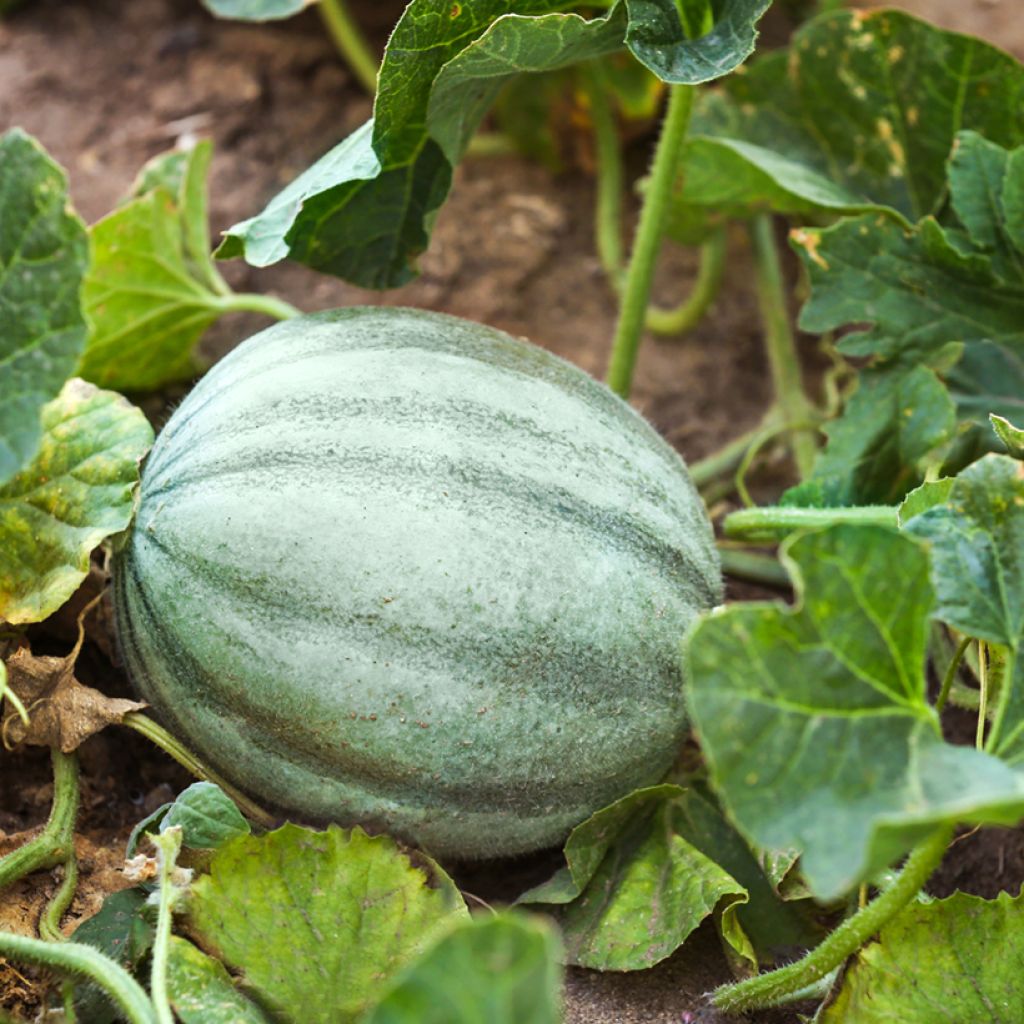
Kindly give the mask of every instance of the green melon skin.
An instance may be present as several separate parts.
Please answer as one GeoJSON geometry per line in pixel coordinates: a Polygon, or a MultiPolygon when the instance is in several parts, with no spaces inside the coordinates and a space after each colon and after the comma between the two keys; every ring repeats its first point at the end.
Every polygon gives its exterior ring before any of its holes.
{"type": "Polygon", "coordinates": [[[143,470],[139,514],[114,566],[116,611],[123,656],[135,686],[170,729],[234,784],[296,817],[383,828],[441,857],[469,858],[514,854],[553,845],[596,809],[665,775],[685,734],[680,638],[697,615],[721,600],[720,567],[705,511],[680,458],[633,409],[583,372],[537,347],[472,322],[411,309],[350,308],[286,321],[254,336],[217,365],[182,403],[159,436],[143,470]]]}

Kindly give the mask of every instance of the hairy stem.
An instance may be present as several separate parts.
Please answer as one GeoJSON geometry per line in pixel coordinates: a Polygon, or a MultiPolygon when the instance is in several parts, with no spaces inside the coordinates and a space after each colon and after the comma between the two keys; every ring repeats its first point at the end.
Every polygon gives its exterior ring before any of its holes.
{"type": "Polygon", "coordinates": [[[130,1024],[159,1024],[145,990],[121,966],[90,946],[73,942],[53,943],[0,931],[0,955],[18,961],[51,969],[57,972],[87,979],[103,990],[122,1012],[130,1024]]]}
{"type": "MultiPolygon", "coordinates": [[[[806,396],[787,305],[784,284],[771,215],[762,214],[753,221],[751,228],[758,300],[764,325],[766,349],[778,405],[787,424],[793,426],[814,418],[814,410],[806,396]]],[[[801,479],[810,475],[816,453],[814,438],[803,430],[792,435],[792,449],[801,479]]]]}
{"type": "Polygon", "coordinates": [[[711,996],[715,1007],[731,1012],[776,1005],[828,974],[854,953],[912,900],[941,861],[952,835],[951,826],[942,826],[912,851],[892,885],[845,921],[820,944],[798,961],[785,967],[742,982],[721,987],[711,996]]]}
{"type": "Polygon", "coordinates": [[[722,226],[701,246],[698,276],[688,297],[679,306],[669,309],[651,306],[647,309],[646,327],[654,333],[668,335],[682,335],[693,329],[703,318],[719,293],[725,269],[727,250],[727,230],[722,226]]]}
{"type": "Polygon", "coordinates": [[[181,828],[171,828],[156,836],[151,837],[158,850],[159,858],[159,905],[152,952],[151,975],[151,996],[159,1024],[175,1024],[167,987],[169,949],[173,918],[174,903],[177,895],[177,890],[172,877],[182,842],[181,828]]]}
{"type": "Polygon", "coordinates": [[[472,136],[463,155],[467,158],[485,158],[517,155],[521,152],[514,138],[505,133],[497,131],[481,131],[472,136]]]}
{"type": "Polygon", "coordinates": [[[773,406],[764,417],[758,426],[734,439],[715,452],[689,465],[689,474],[696,487],[703,487],[722,476],[732,473],[742,461],[751,445],[757,442],[765,431],[774,429],[781,422],[777,408],[773,406]]]}
{"type": "Polygon", "coordinates": [[[255,312],[279,320],[286,320],[302,315],[301,310],[284,301],[271,296],[254,293],[233,293],[220,299],[218,305],[222,312],[255,312]]]}
{"type": "Polygon", "coordinates": [[[27,728],[30,724],[30,719],[24,705],[8,683],[8,675],[5,662],[0,659],[0,701],[6,700],[22,722],[27,728]]]}
{"type": "Polygon", "coordinates": [[[788,574],[776,558],[769,555],[742,550],[719,544],[719,554],[723,573],[728,576],[777,589],[788,589],[791,584],[788,574]]]}
{"type": "Polygon", "coordinates": [[[951,690],[964,655],[971,642],[971,638],[965,636],[961,640],[953,654],[945,673],[935,705],[935,710],[940,713],[947,703],[951,690]]]}
{"type": "Polygon", "coordinates": [[[165,729],[153,720],[138,712],[131,712],[124,716],[122,723],[143,735],[198,779],[212,782],[220,787],[236,804],[247,817],[262,828],[273,828],[277,820],[207,766],[165,729]]]}
{"type": "Polygon", "coordinates": [[[379,67],[377,59],[343,0],[320,0],[317,6],[330,35],[340,53],[350,69],[363,86],[371,95],[376,92],[379,67]]]}
{"type": "Polygon", "coordinates": [[[609,99],[610,91],[601,61],[591,61],[581,66],[580,80],[588,100],[594,137],[597,175],[596,205],[594,222],[596,247],[602,267],[616,290],[621,286],[622,268],[624,261],[622,235],[622,199],[624,184],[623,164],[615,116],[609,99]]]}
{"type": "Polygon", "coordinates": [[[74,827],[80,800],[77,759],[76,754],[66,754],[54,747],[51,751],[54,779],[54,794],[50,815],[42,831],[32,840],[0,859],[0,891],[35,870],[51,868],[74,859],[74,827]]]}
{"type": "Polygon", "coordinates": [[[799,529],[819,528],[844,523],[863,525],[879,525],[895,528],[898,524],[896,506],[869,506],[826,508],[812,508],[772,506],[742,509],[726,517],[723,524],[724,536],[733,539],[765,541],[778,540],[799,529]]]}
{"type": "Polygon", "coordinates": [[[654,158],[628,267],[607,379],[609,386],[622,397],[629,397],[637,354],[644,326],[656,261],[662,238],[664,221],[670,199],[680,150],[687,133],[693,102],[694,88],[687,85],[671,85],[669,89],[669,100],[654,158]]]}
{"type": "Polygon", "coordinates": [[[987,720],[989,689],[988,666],[988,655],[986,643],[978,640],[979,689],[979,706],[976,729],[976,748],[981,751],[985,746],[985,732],[987,720]]]}
{"type": "Polygon", "coordinates": [[[40,936],[48,942],[65,942],[65,936],[60,927],[63,917],[69,908],[77,890],[78,876],[78,866],[77,859],[72,852],[64,862],[64,876],[57,891],[44,910],[40,918],[38,929],[40,936]]]}

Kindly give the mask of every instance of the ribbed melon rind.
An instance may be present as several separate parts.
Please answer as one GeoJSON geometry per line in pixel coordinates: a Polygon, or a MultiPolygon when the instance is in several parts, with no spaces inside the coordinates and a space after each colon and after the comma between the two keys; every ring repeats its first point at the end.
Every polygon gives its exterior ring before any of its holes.
{"type": "Polygon", "coordinates": [[[283,322],[249,340],[216,366],[184,401],[160,435],[146,464],[135,526],[115,565],[115,598],[123,656],[136,686],[172,729],[230,779],[263,799],[306,818],[377,824],[444,857],[510,854],[557,843],[580,819],[626,792],[664,776],[685,731],[678,642],[696,615],[720,600],[719,566],[706,514],[677,454],[626,404],[572,365],[503,333],[451,317],[414,310],[352,308],[283,322]]]}

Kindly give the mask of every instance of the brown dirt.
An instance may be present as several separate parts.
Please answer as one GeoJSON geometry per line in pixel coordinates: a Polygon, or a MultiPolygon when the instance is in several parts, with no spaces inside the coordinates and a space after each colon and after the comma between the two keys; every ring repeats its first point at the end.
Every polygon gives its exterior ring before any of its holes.
{"type": "MultiPolygon", "coordinates": [[[[256,27],[216,22],[192,0],[36,0],[0,25],[0,131],[17,124],[36,135],[69,172],[74,205],[91,222],[113,208],[144,161],[189,136],[211,136],[217,143],[211,185],[211,218],[216,231],[258,210],[267,197],[367,117],[371,104],[339,63],[313,13],[280,24],[256,27]]],[[[521,159],[472,160],[461,168],[417,282],[393,293],[374,294],[289,264],[259,272],[238,263],[225,270],[235,288],[275,293],[308,310],[366,302],[421,306],[482,320],[548,347],[598,375],[604,368],[616,308],[594,254],[591,235],[592,181],[576,171],[558,176],[521,159]]],[[[689,340],[644,343],[633,400],[688,458],[694,459],[756,423],[769,394],[742,233],[736,232],[722,300],[689,340]]],[[[93,738],[83,749],[82,882],[65,929],[94,912],[103,895],[125,885],[119,869],[130,826],[188,782],[182,771],[121,728],[93,738]]],[[[702,1010],[702,994],[727,978],[714,930],[704,928],[684,950],[654,970],[630,976],[571,970],[567,984],[569,1024],[653,1024],[714,1019],[702,1010]]],[[[48,759],[43,752],[0,753],[0,854],[45,820],[50,794],[48,759]]],[[[905,0],[902,5],[992,38],[1024,54],[1024,19],[1009,17],[1016,0],[905,0]]],[[[956,849],[971,853],[956,883],[984,889],[1020,878],[1024,864],[1018,833],[999,831],[964,840],[956,849]],[[974,856],[995,835],[995,860],[974,856]]],[[[29,933],[59,879],[44,871],[3,893],[0,927],[29,933]]],[[[0,1008],[30,1014],[38,1003],[34,975],[0,962],[0,1008]]],[[[663,261],[657,290],[666,304],[687,290],[695,269],[693,254],[671,249],[663,261]]],[[[212,360],[265,323],[259,317],[238,316],[214,328],[203,347],[212,360]]],[[[83,679],[112,693],[127,693],[124,678],[89,644],[82,662],[83,679]]],[[[381,43],[400,5],[363,3],[359,17],[381,43]]],[[[489,878],[475,874],[472,889],[484,896],[498,889],[501,871],[489,878]]],[[[750,1018],[780,1024],[797,1019],[788,1011],[750,1018]]],[[[62,654],[62,642],[36,634],[42,650],[62,654]]],[[[539,872],[550,862],[541,859],[520,869],[539,872]]],[[[640,138],[632,157],[642,162],[646,140],[640,138]]]]}

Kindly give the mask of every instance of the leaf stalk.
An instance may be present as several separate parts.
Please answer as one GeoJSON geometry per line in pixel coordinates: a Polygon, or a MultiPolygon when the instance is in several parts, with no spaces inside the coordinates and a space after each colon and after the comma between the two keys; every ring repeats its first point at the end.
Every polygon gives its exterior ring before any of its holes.
{"type": "Polygon", "coordinates": [[[816,455],[816,447],[812,434],[795,429],[797,425],[815,418],[813,408],[807,398],[786,300],[786,295],[772,217],[763,213],[752,221],[750,232],[753,248],[756,290],[765,332],[765,343],[777,404],[787,425],[794,428],[792,450],[801,479],[810,475],[816,455]]]}
{"type": "Polygon", "coordinates": [[[139,712],[131,712],[124,716],[122,723],[144,736],[197,778],[215,783],[234,801],[244,815],[261,827],[272,828],[277,824],[276,819],[211,769],[159,724],[139,712]]]}
{"type": "Polygon", "coordinates": [[[317,5],[325,25],[334,43],[347,65],[364,88],[372,95],[376,92],[379,67],[378,62],[366,39],[343,0],[321,0],[317,5]]]}
{"type": "Polygon", "coordinates": [[[656,261],[663,235],[663,226],[672,191],[679,154],[687,133],[694,100],[694,87],[686,85],[672,85],[669,89],[668,107],[662,125],[628,267],[607,378],[608,386],[623,398],[629,398],[638,349],[645,323],[656,261]]]}
{"type": "MultiPolygon", "coordinates": [[[[0,859],[0,891],[31,872],[65,864],[65,880],[55,899],[58,920],[70,899],[65,886],[71,885],[71,896],[77,875],[74,847],[74,831],[80,800],[77,755],[65,753],[53,746],[51,753],[54,778],[54,792],[50,815],[44,828],[36,837],[0,859]]],[[[51,912],[44,920],[49,924],[54,916],[51,912]]]]}
{"type": "Polygon", "coordinates": [[[799,961],[751,979],[719,988],[712,996],[713,1004],[720,1009],[730,1012],[766,1007],[788,1001],[794,995],[825,976],[852,955],[913,899],[940,863],[952,836],[952,826],[943,826],[935,831],[912,851],[892,885],[864,907],[846,920],[820,944],[799,961]]]}
{"type": "Polygon", "coordinates": [[[0,955],[11,959],[44,967],[62,973],[84,978],[94,983],[107,994],[122,1011],[129,1024],[159,1024],[145,991],[121,966],[90,946],[74,942],[53,943],[0,931],[0,955]]]}
{"type": "Polygon", "coordinates": [[[741,509],[727,516],[723,524],[724,535],[731,539],[766,541],[780,540],[796,530],[821,528],[839,524],[872,525],[896,528],[898,524],[897,506],[872,506],[821,508],[770,506],[741,509]]]}

